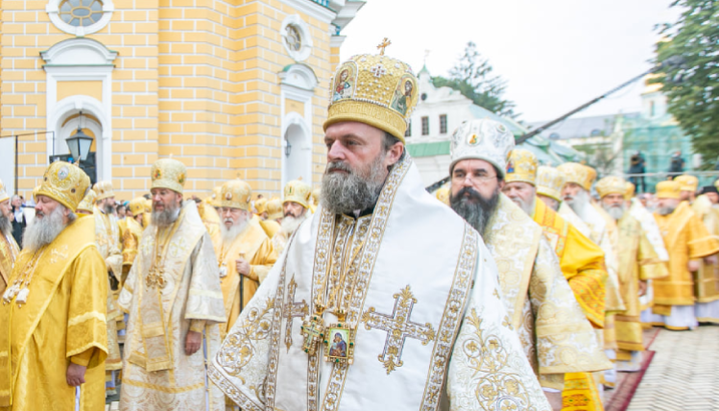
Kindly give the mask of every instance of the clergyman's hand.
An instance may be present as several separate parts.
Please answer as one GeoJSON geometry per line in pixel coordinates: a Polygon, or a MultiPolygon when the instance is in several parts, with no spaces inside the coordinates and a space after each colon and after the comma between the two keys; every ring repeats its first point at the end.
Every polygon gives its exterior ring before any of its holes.
{"type": "Polygon", "coordinates": [[[705,264],[709,265],[713,265],[717,264],[717,255],[715,254],[704,258],[704,260],[705,264]]]}
{"type": "Polygon", "coordinates": [[[647,291],[648,285],[649,284],[645,281],[639,281],[638,295],[640,296],[640,297],[645,295],[647,291]]]}
{"type": "Polygon", "coordinates": [[[69,386],[79,386],[85,382],[84,376],[86,371],[86,367],[81,365],[75,364],[71,362],[68,366],[66,374],[66,381],[69,386]]]}
{"type": "Polygon", "coordinates": [[[687,263],[688,269],[691,272],[695,272],[699,270],[700,268],[700,261],[696,260],[691,260],[687,263]]]}
{"type": "Polygon", "coordinates": [[[238,273],[244,276],[249,276],[251,269],[249,262],[242,258],[241,258],[237,260],[236,261],[236,268],[238,273]]]}
{"type": "Polygon", "coordinates": [[[202,340],[202,333],[190,330],[187,335],[185,345],[185,352],[188,356],[193,354],[199,350],[201,346],[202,340]]]}

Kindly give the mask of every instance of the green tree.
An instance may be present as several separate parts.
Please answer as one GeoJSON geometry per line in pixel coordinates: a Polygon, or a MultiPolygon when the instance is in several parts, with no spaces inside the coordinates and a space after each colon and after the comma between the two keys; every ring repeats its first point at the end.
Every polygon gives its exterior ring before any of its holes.
{"type": "Polygon", "coordinates": [[[514,113],[515,104],[503,98],[506,87],[506,81],[499,76],[493,74],[493,69],[488,60],[480,54],[475,43],[469,41],[466,46],[464,53],[450,71],[448,78],[440,76],[432,78],[433,86],[438,87],[446,86],[458,91],[478,105],[497,114],[508,117],[515,118],[519,115],[514,113]]]}
{"type": "Polygon", "coordinates": [[[676,119],[684,131],[692,138],[693,151],[702,154],[705,167],[713,166],[719,155],[719,0],[675,0],[670,7],[682,8],[683,12],[676,23],[662,25],[660,32],[665,35],[665,40],[658,43],[656,48],[657,60],[663,67],[652,82],[662,84],[662,90],[668,98],[668,110],[676,119]]]}

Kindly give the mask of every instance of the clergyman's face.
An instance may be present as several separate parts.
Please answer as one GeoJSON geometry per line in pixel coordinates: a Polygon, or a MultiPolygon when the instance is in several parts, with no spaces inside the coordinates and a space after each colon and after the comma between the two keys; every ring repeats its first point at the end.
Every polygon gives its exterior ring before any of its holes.
{"type": "Polygon", "coordinates": [[[179,207],[182,198],[180,194],[172,190],[165,188],[154,188],[151,190],[152,198],[152,203],[153,211],[161,212],[167,209],[174,209],[179,207]]]}
{"type": "Polygon", "coordinates": [[[536,191],[535,187],[531,184],[521,181],[515,181],[511,182],[505,182],[504,188],[502,189],[503,193],[524,210],[526,213],[531,215],[534,211],[529,209],[534,205],[534,202],[536,191]]]}
{"type": "MultiPolygon", "coordinates": [[[[35,218],[41,220],[52,213],[60,204],[60,203],[53,199],[47,196],[39,195],[36,200],[35,211],[35,218]]],[[[64,222],[67,223],[67,215],[65,215],[64,222]]]]}
{"type": "Polygon", "coordinates": [[[451,193],[455,198],[459,192],[466,187],[472,189],[481,195],[485,199],[491,198],[498,188],[503,188],[504,182],[500,180],[493,165],[486,161],[478,159],[469,159],[459,161],[454,167],[451,174],[451,193]]]}
{"type": "Polygon", "coordinates": [[[298,218],[302,216],[307,210],[300,204],[296,202],[290,201],[286,201],[283,205],[284,217],[290,217],[298,218]]]}
{"type": "Polygon", "coordinates": [[[247,220],[248,215],[249,211],[245,211],[239,208],[227,207],[221,207],[219,213],[222,222],[228,230],[229,229],[236,225],[240,224],[247,220]]]}
{"type": "Polygon", "coordinates": [[[544,202],[546,206],[550,208],[555,211],[559,211],[558,210],[560,203],[556,199],[546,196],[539,194],[537,196],[540,200],[544,202]]]}
{"type": "Polygon", "coordinates": [[[8,198],[7,200],[0,202],[0,213],[8,219],[10,219],[13,214],[10,200],[8,198]]]}
{"type": "Polygon", "coordinates": [[[658,197],[657,200],[657,208],[673,208],[675,209],[677,207],[681,200],[679,199],[658,197]]]}
{"type": "Polygon", "coordinates": [[[574,199],[584,188],[580,185],[576,183],[572,182],[567,182],[562,191],[562,195],[565,201],[570,201],[574,199]]]}

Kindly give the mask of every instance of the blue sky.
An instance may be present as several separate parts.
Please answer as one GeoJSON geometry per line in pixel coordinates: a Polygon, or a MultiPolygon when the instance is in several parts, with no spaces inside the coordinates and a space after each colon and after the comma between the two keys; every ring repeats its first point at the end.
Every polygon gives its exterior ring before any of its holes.
{"type": "MultiPolygon", "coordinates": [[[[676,21],[679,10],[667,8],[671,0],[447,0],[438,1],[417,0],[369,0],[356,17],[342,32],[347,38],[341,50],[343,60],[355,54],[376,52],[376,46],[383,37],[389,37],[393,44],[387,48],[387,54],[407,62],[418,72],[425,58],[425,50],[429,50],[427,65],[432,75],[445,75],[461,53],[469,40],[474,41],[483,55],[489,59],[496,72],[508,81],[506,97],[514,101],[523,121],[538,121],[552,119],[592,99],[650,68],[649,60],[653,58],[654,43],[660,38],[653,26],[659,23],[676,21]]],[[[638,111],[643,83],[636,83],[577,115],[582,116],[638,111]]]]}

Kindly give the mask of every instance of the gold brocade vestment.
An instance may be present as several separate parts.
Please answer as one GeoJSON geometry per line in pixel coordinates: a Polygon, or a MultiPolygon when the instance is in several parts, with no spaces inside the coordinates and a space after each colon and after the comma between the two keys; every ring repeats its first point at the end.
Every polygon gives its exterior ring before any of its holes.
{"type": "MultiPolygon", "coordinates": [[[[114,216],[107,215],[96,207],[94,207],[95,235],[97,247],[106,264],[106,271],[113,275],[119,283],[122,278],[122,258],[120,240],[120,232],[117,220],[114,216]]],[[[118,370],[122,368],[122,361],[119,347],[117,322],[123,319],[122,313],[117,306],[117,295],[109,286],[109,278],[105,275],[108,282],[107,316],[107,338],[108,354],[105,365],[108,371],[118,370]]]]}
{"type": "MultiPolygon", "coordinates": [[[[708,264],[701,260],[701,267],[695,274],[695,290],[696,298],[698,303],[709,303],[719,300],[719,263],[715,264],[708,264]]],[[[719,240],[719,206],[713,205],[706,195],[700,195],[691,206],[714,239],[719,240]]],[[[715,318],[699,318],[699,321],[717,323],[719,319],[715,318]]]]}
{"type": "Polygon", "coordinates": [[[92,219],[78,219],[71,223],[47,246],[33,265],[34,254],[25,249],[18,257],[10,278],[11,282],[29,268],[32,272],[27,303],[19,307],[15,301],[8,304],[0,304],[0,323],[4,329],[0,334],[0,411],[66,411],[75,409],[75,388],[66,383],[66,371],[70,362],[87,366],[84,383],[81,387],[80,405],[83,410],[95,410],[104,408],[105,376],[104,362],[107,355],[106,309],[107,295],[107,282],[105,265],[95,246],[94,223],[92,219]]]}
{"type": "Polygon", "coordinates": [[[206,384],[205,351],[208,357],[215,353],[220,343],[220,324],[226,322],[217,261],[210,238],[193,202],[186,200],[174,224],[161,229],[152,224],[143,232],[137,256],[122,290],[119,301],[120,307],[129,314],[129,319],[123,357],[123,383],[121,392],[120,409],[124,411],[207,410],[224,411],[224,397],[216,387],[206,384]],[[190,330],[204,334],[203,347],[191,355],[185,354],[185,341],[190,330]]]}
{"type": "Polygon", "coordinates": [[[563,374],[570,372],[592,372],[606,369],[611,366],[598,343],[592,327],[575,298],[571,288],[562,274],[555,252],[543,235],[541,227],[504,195],[500,193],[500,200],[494,214],[489,219],[484,237],[487,245],[498,266],[500,282],[508,312],[514,326],[517,330],[528,357],[543,386],[560,390],[563,388],[563,374]]]}
{"type": "Polygon", "coordinates": [[[221,279],[225,310],[228,321],[222,328],[223,337],[232,327],[244,306],[240,308],[240,300],[246,306],[254,295],[260,283],[264,280],[277,259],[272,243],[258,223],[249,220],[246,228],[239,234],[231,244],[225,245],[221,234],[217,234],[213,239],[214,248],[220,265],[224,264],[226,274],[221,279]],[[236,261],[241,254],[250,264],[251,270],[248,277],[243,276],[238,273],[236,267],[236,261]],[[243,295],[240,299],[240,281],[243,282],[243,295]]]}
{"type": "Polygon", "coordinates": [[[654,216],[658,224],[670,257],[669,264],[669,276],[654,281],[654,304],[653,311],[658,314],[669,315],[668,306],[679,305],[694,305],[695,299],[694,280],[692,274],[688,269],[688,263],[690,259],[699,259],[719,252],[719,241],[713,238],[691,208],[689,204],[683,201],[671,214],[663,216],[655,212],[654,216]]]}
{"type": "Polygon", "coordinates": [[[665,263],[660,261],[653,247],[645,235],[640,222],[626,212],[622,218],[617,221],[619,232],[619,273],[620,290],[627,310],[615,316],[615,325],[619,359],[628,359],[629,351],[643,351],[642,328],[640,319],[641,309],[639,298],[639,281],[644,281],[666,277],[668,273],[665,263]]]}
{"type": "Polygon", "coordinates": [[[18,246],[12,234],[4,235],[0,231],[0,295],[4,294],[15,261],[20,251],[18,246]]]}

